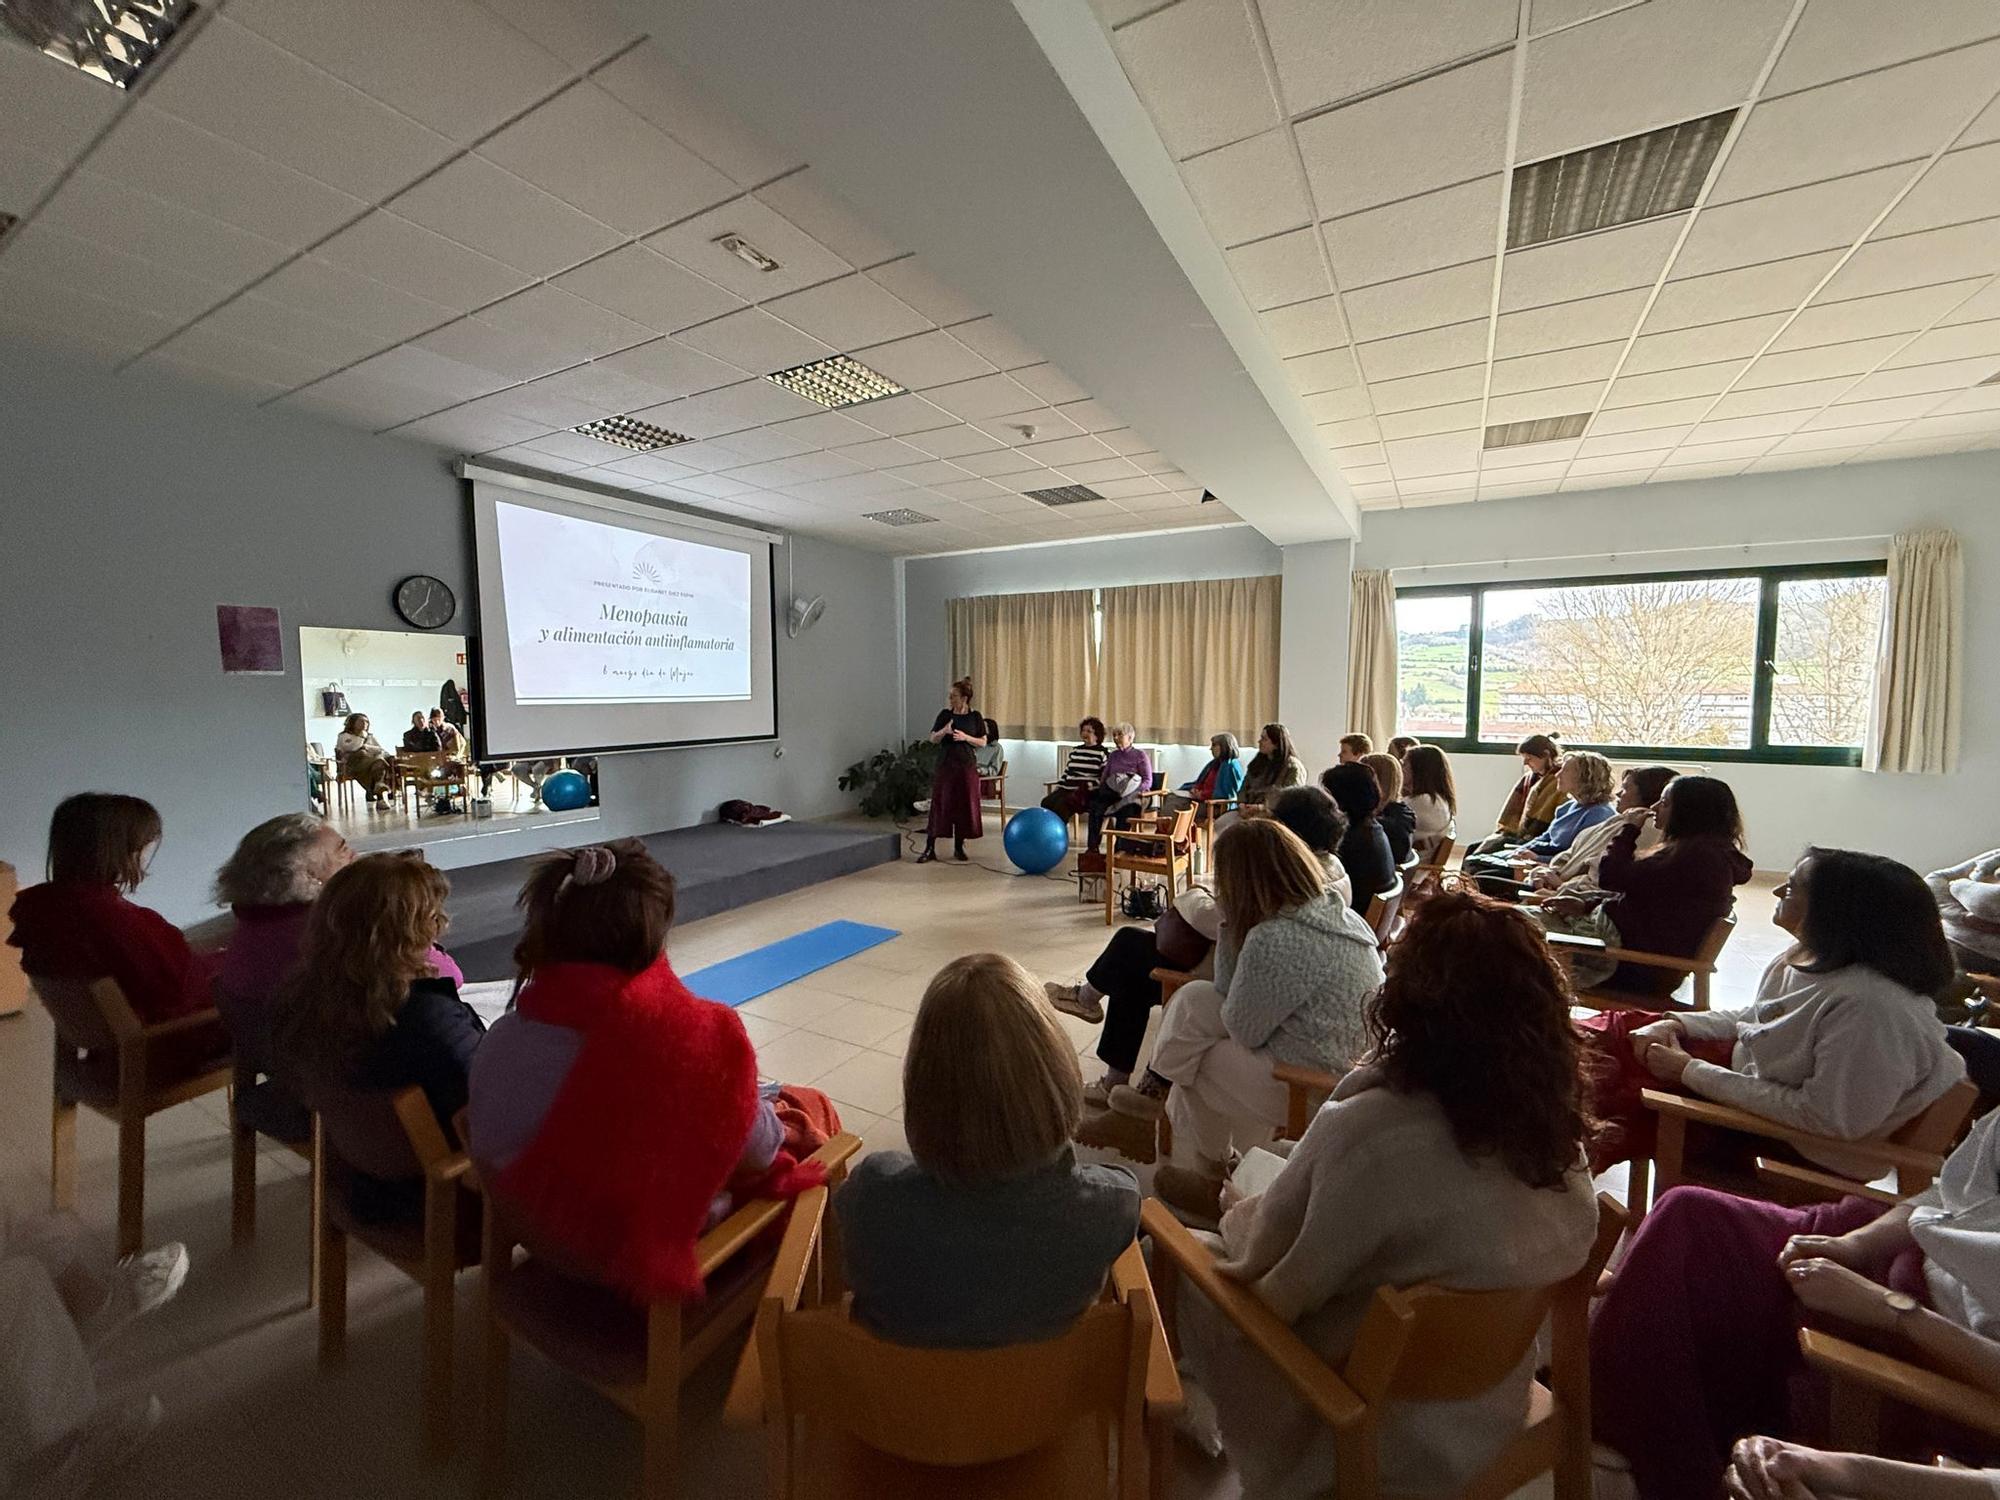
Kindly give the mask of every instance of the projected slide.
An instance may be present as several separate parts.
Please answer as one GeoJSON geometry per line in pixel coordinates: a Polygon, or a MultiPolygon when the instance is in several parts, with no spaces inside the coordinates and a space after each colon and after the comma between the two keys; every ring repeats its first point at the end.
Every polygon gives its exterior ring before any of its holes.
{"type": "Polygon", "coordinates": [[[521,706],[699,703],[749,700],[753,690],[751,558],[745,552],[503,501],[494,505],[514,701],[521,706]]]}

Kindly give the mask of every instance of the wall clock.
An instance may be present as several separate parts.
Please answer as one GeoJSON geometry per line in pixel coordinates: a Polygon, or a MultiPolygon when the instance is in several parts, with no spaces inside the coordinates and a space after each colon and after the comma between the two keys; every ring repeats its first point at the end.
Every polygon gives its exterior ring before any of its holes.
{"type": "Polygon", "coordinates": [[[420,574],[408,576],[397,585],[393,595],[394,608],[404,621],[418,629],[435,630],[450,622],[455,616],[457,605],[455,595],[449,586],[434,576],[420,574]]]}

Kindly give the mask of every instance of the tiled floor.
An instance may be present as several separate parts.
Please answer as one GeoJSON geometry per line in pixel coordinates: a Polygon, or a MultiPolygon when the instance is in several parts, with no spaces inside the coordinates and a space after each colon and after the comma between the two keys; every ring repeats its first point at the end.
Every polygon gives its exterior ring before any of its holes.
{"type": "MultiPolygon", "coordinates": [[[[179,1300],[112,1350],[104,1375],[110,1396],[156,1390],[168,1404],[168,1423],[141,1464],[115,1493],[135,1497],[412,1497],[471,1492],[470,1451],[442,1466],[422,1459],[417,1436],[416,1384],[419,1301],[415,1286],[362,1251],[352,1259],[348,1363],[336,1372],[317,1368],[314,1316],[305,1308],[306,1191],[300,1162],[274,1149],[260,1159],[259,1238],[241,1254],[228,1247],[228,1140],[224,1107],[216,1095],[156,1117],[149,1138],[147,1240],[185,1239],[195,1267],[179,1300]]],[[[1078,976],[1106,939],[1100,908],[1078,905],[1072,884],[1007,874],[986,865],[904,864],[889,865],[685,927],[673,935],[671,955],[684,972],[839,917],[885,924],[903,936],[741,1007],[766,1075],[825,1089],[870,1149],[902,1146],[900,1065],[911,1019],[929,976],[950,957],[997,948],[1049,978],[1078,976]]],[[[512,1362],[510,1496],[617,1496],[631,1493],[636,1477],[637,1432],[626,1419],[564,1375],[523,1353],[512,1362]]],[[[0,1024],[0,1201],[28,1210],[46,1205],[50,1038],[47,1020],[32,1004],[26,1016],[0,1024]]],[[[720,1356],[692,1383],[683,1403],[683,1494],[743,1498],[764,1493],[759,1436],[723,1428],[719,1409],[734,1361],[720,1356]]],[[[1744,999],[1783,936],[1770,927],[1770,881],[1759,880],[1739,904],[1740,929],[1724,956],[1716,1004],[1744,999]]],[[[86,1117],[79,1131],[79,1209],[91,1234],[108,1245],[113,1204],[113,1135],[103,1122],[86,1117]]],[[[461,1279],[458,1401],[462,1451],[472,1447],[478,1402],[475,1277],[461,1279]]],[[[1237,1489],[1225,1470],[1182,1449],[1175,1495],[1227,1500],[1237,1489]]],[[[1094,1039],[1093,1028],[1063,1020],[1081,1050],[1094,1039]]],[[[980,851],[993,867],[1001,859],[996,838],[980,851]]]]}

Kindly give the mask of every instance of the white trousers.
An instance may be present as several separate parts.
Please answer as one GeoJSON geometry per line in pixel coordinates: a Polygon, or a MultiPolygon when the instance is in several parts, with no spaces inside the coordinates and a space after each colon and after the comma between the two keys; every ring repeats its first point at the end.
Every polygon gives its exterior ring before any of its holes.
{"type": "Polygon", "coordinates": [[[1211,1165],[1224,1162],[1232,1149],[1243,1151],[1270,1140],[1286,1123],[1288,1089],[1272,1077],[1274,1060],[1267,1050],[1247,1048],[1230,1036],[1221,1016],[1223,995],[1211,981],[1195,980],[1180,987],[1167,1007],[1150,1067],[1175,1085],[1167,1101],[1167,1112],[1174,1131],[1175,1158],[1211,1165]]]}
{"type": "Polygon", "coordinates": [[[75,1323],[54,1281],[75,1259],[75,1242],[69,1221],[54,1218],[22,1219],[0,1213],[0,1496],[10,1491],[13,1471],[28,1458],[77,1429],[96,1408],[96,1393],[90,1360],[75,1323]]]}

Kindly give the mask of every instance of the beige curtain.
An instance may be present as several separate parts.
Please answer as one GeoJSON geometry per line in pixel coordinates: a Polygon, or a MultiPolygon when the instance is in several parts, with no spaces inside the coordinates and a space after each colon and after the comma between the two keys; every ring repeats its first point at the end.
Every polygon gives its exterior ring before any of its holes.
{"type": "Polygon", "coordinates": [[[1351,577],[1347,720],[1348,731],[1366,734],[1380,747],[1396,733],[1398,710],[1398,656],[1395,617],[1395,591],[1391,573],[1382,571],[1353,571],[1351,577]]]}
{"type": "Polygon", "coordinates": [[[974,684],[976,710],[997,721],[1003,738],[1064,741],[1074,737],[1076,721],[1093,711],[1096,664],[1092,590],[1070,591],[969,597],[947,600],[947,620],[952,678],[970,677],[974,684]]]}
{"type": "Polygon", "coordinates": [[[1935,530],[1900,534],[1892,540],[1866,763],[1871,770],[1945,774],[1957,769],[1960,732],[1960,698],[1963,639],[1963,565],[1959,539],[1949,531],[1935,530]]]}
{"type": "Polygon", "coordinates": [[[1131,720],[1142,742],[1202,746],[1215,734],[1229,730],[1247,744],[1277,714],[1281,580],[1277,575],[1206,580],[1103,589],[1103,624],[1099,695],[1107,721],[1131,720]]]}

